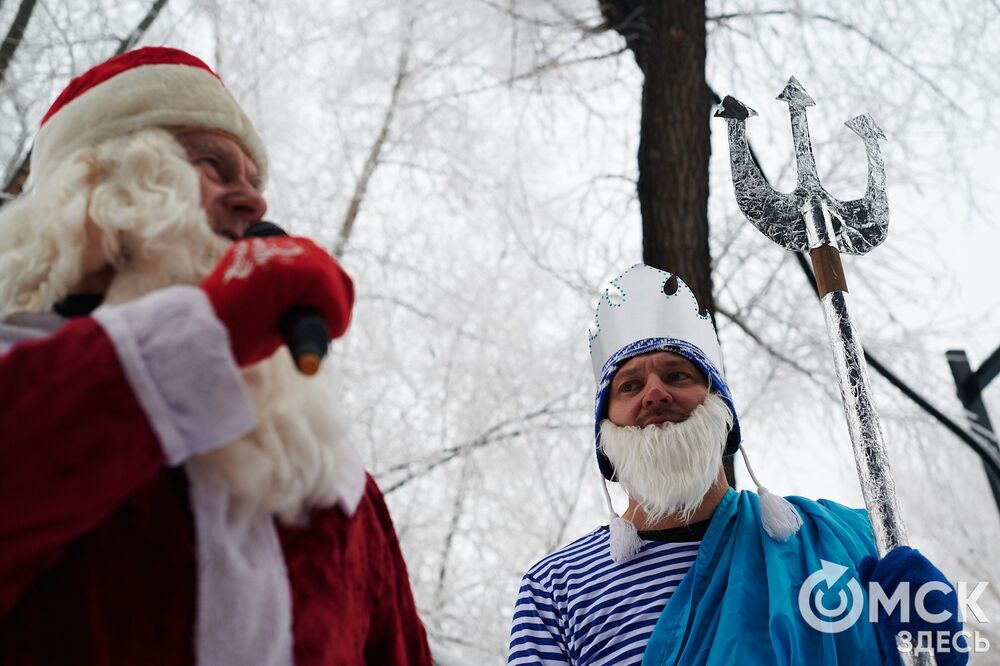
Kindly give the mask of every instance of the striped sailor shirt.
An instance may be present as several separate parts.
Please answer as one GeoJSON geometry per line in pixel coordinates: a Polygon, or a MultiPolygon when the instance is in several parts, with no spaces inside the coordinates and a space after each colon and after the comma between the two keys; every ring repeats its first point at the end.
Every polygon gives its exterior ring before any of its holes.
{"type": "Polygon", "coordinates": [[[610,558],[608,527],[600,527],[546,557],[530,568],[524,576],[515,606],[508,656],[510,665],[563,665],[586,666],[639,664],[654,627],[668,600],[694,562],[700,542],[710,520],[688,526],[667,530],[639,532],[644,542],[642,550],[626,563],[616,565],[610,558]]]}

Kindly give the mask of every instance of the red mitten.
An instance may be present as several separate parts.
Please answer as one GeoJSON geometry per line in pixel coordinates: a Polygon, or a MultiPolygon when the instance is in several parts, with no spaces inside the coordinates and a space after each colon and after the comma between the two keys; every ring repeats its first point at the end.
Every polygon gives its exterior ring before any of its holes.
{"type": "Polygon", "coordinates": [[[273,354],[283,344],[278,321],[293,306],[308,306],[321,311],[332,339],[341,336],[348,326],[354,297],[353,282],[329,254],[308,239],[296,237],[245,238],[235,242],[213,271],[201,284],[219,318],[228,329],[234,357],[240,366],[253,364],[273,354]]]}

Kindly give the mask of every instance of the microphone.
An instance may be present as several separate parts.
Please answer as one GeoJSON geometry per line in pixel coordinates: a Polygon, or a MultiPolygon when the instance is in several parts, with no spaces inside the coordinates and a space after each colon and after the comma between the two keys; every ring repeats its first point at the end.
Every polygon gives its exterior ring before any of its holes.
{"type": "MultiPolygon", "coordinates": [[[[293,306],[282,317],[279,322],[279,327],[283,340],[293,356],[296,366],[301,373],[311,376],[318,372],[322,358],[326,355],[329,345],[329,331],[321,312],[315,308],[307,306],[293,306]]],[[[288,236],[287,232],[277,225],[266,221],[260,221],[249,225],[242,238],[288,236]]]]}

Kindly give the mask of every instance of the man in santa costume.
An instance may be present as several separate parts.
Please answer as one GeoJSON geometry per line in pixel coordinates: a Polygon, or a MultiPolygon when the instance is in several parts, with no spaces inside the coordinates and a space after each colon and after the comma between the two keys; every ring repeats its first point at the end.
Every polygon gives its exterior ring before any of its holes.
{"type": "Polygon", "coordinates": [[[260,137],[220,80],[204,62],[176,48],[144,48],[115,57],[73,80],[45,115],[34,144],[28,192],[0,209],[0,664],[429,664],[431,659],[394,529],[381,494],[338,427],[332,408],[337,402],[318,381],[298,375],[284,346],[278,324],[291,308],[309,306],[324,321],[331,340],[345,333],[353,302],[353,282],[327,253],[303,237],[240,238],[264,214],[267,159],[260,137]]]}
{"type": "Polygon", "coordinates": [[[610,522],[542,559],[525,573],[515,607],[509,653],[509,664],[588,664],[816,666],[900,663],[895,637],[903,631],[915,640],[919,631],[933,631],[948,647],[937,654],[938,665],[965,664],[969,653],[957,614],[957,595],[945,576],[915,550],[900,547],[879,561],[866,513],[830,501],[776,496],[757,483],[757,493],[729,489],[721,460],[742,448],[737,410],[722,371],[721,352],[714,326],[688,287],[675,276],[639,263],[617,278],[599,301],[590,347],[596,382],[596,447],[610,522]],[[901,590],[911,608],[921,585],[930,582],[937,588],[922,599],[926,614],[877,611],[877,622],[868,622],[867,582],[876,582],[890,599],[901,590]],[[628,496],[628,509],[619,517],[613,509],[606,481],[618,481],[628,496]],[[857,590],[853,608],[838,608],[841,589],[857,590]],[[818,597],[810,593],[818,572],[833,572],[815,587],[818,597]],[[849,622],[822,624],[824,618],[838,620],[845,614],[849,622]]]}

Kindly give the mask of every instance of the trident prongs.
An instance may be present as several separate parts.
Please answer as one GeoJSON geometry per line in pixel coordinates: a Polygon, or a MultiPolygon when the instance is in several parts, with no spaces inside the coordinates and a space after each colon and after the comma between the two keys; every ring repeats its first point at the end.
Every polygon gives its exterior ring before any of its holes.
{"type": "Polygon", "coordinates": [[[853,131],[864,141],[868,165],[868,174],[866,192],[863,198],[845,202],[836,202],[840,205],[837,213],[845,223],[846,228],[842,234],[840,251],[852,254],[863,254],[872,248],[882,243],[886,236],[888,225],[888,203],[886,193],[885,171],[878,141],[886,139],[885,134],[871,115],[867,113],[855,117],[844,124],[853,131]]]}
{"type": "Polygon", "coordinates": [[[888,206],[886,194],[884,165],[877,141],[886,137],[868,113],[854,118],[845,124],[865,142],[868,165],[868,182],[865,197],[843,202],[830,195],[821,184],[816,168],[805,109],[816,104],[798,81],[793,76],[777,98],[788,103],[797,167],[796,188],[789,194],[780,193],[767,183],[751,156],[745,133],[746,119],[757,113],[728,95],[715,115],[727,119],[732,170],[737,202],[744,214],[756,228],[777,244],[789,250],[804,252],[821,245],[832,244],[843,253],[864,254],[881,243],[886,235],[888,223],[888,206]]]}
{"type": "Polygon", "coordinates": [[[798,204],[794,194],[784,194],[777,191],[767,182],[751,155],[745,133],[746,118],[758,115],[755,111],[731,96],[726,96],[715,115],[727,119],[732,173],[734,182],[743,184],[735,188],[737,202],[744,215],[763,233],[775,243],[787,249],[808,252],[809,246],[798,204]]]}

